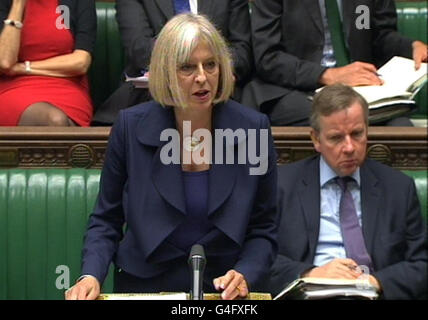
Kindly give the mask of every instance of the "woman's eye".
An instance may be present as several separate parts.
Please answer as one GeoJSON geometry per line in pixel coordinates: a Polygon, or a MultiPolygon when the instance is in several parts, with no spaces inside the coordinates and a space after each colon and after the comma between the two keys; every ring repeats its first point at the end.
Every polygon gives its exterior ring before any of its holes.
{"type": "Polygon", "coordinates": [[[187,74],[191,74],[193,72],[194,68],[195,67],[189,64],[185,64],[183,65],[179,68],[180,73],[181,72],[187,74]]]}
{"type": "Polygon", "coordinates": [[[208,71],[212,71],[216,68],[217,64],[215,61],[210,61],[204,64],[204,69],[208,71]]]}

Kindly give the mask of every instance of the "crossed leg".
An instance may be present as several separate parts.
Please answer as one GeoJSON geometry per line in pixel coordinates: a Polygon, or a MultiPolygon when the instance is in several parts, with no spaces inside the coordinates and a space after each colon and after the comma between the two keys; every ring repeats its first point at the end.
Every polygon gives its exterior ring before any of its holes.
{"type": "Polygon", "coordinates": [[[63,111],[56,107],[46,102],[38,102],[29,106],[22,114],[18,123],[18,126],[77,126],[63,111]]]}

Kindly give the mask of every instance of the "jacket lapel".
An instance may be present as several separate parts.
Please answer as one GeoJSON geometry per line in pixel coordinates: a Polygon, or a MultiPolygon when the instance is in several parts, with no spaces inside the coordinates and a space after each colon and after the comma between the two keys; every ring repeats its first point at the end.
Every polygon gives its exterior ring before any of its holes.
{"type": "MultiPolygon", "coordinates": [[[[160,137],[163,130],[171,128],[176,129],[173,108],[157,106],[139,120],[137,132],[137,139],[143,144],[156,148],[152,163],[151,172],[152,181],[162,198],[175,208],[185,215],[186,211],[181,164],[171,164],[165,165],[161,162],[160,155],[161,148],[169,142],[160,141],[160,137]]],[[[232,192],[236,179],[236,172],[233,165],[227,165],[224,158],[222,164],[215,164],[215,135],[213,135],[213,142],[212,163],[209,175],[209,186],[208,215],[214,213],[226,200],[232,192]]],[[[215,106],[213,112],[213,129],[230,129],[234,131],[242,126],[239,123],[231,121],[227,108],[222,103],[215,106]]],[[[240,140],[236,139],[231,143],[223,143],[223,159],[228,152],[234,152],[236,161],[236,149],[238,145],[246,140],[246,135],[245,138],[240,140]]]]}
{"type": "Polygon", "coordinates": [[[376,228],[377,220],[379,213],[379,207],[381,191],[380,188],[379,181],[374,174],[367,163],[371,160],[366,160],[360,171],[361,175],[361,199],[362,221],[362,228],[363,236],[365,241],[366,247],[370,256],[373,254],[374,236],[376,232],[376,228]]]}
{"type": "Polygon", "coordinates": [[[307,10],[314,23],[318,30],[323,34],[324,30],[321,13],[318,1],[316,0],[302,0],[304,3],[305,7],[307,10]]]}
{"type": "Polygon", "coordinates": [[[163,107],[157,105],[149,111],[145,117],[139,120],[137,132],[137,139],[143,144],[156,148],[152,161],[151,168],[151,175],[152,181],[162,198],[172,206],[184,214],[186,213],[186,210],[183,187],[183,182],[180,164],[163,164],[160,155],[161,149],[170,141],[160,141],[162,131],[166,129],[176,129],[173,109],[170,107],[163,107]]]}
{"type": "MultiPolygon", "coordinates": [[[[213,135],[212,162],[209,178],[209,190],[208,215],[210,215],[216,211],[226,200],[232,192],[236,178],[236,170],[234,170],[234,166],[226,164],[225,157],[228,152],[234,152],[236,160],[235,146],[243,141],[235,141],[229,144],[224,142],[223,147],[223,164],[215,164],[216,157],[215,148],[216,150],[215,139],[215,135],[213,135]]],[[[224,104],[217,104],[213,110],[213,129],[231,129],[235,131],[239,127],[239,123],[233,123],[228,115],[227,108],[224,107],[224,104]]]]}
{"type": "Polygon", "coordinates": [[[319,155],[307,161],[309,161],[306,172],[299,185],[298,184],[300,202],[303,209],[304,218],[306,223],[307,233],[309,240],[310,258],[314,257],[319,235],[320,219],[320,196],[319,167],[319,155]]]}
{"type": "Polygon", "coordinates": [[[168,20],[174,16],[174,9],[173,0],[157,0],[155,1],[159,8],[161,12],[165,15],[167,21],[168,20]]]}

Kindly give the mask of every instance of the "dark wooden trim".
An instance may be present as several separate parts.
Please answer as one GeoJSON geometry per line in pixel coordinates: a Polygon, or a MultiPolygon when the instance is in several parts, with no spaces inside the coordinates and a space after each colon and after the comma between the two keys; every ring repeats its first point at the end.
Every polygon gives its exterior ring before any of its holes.
{"type": "MultiPolygon", "coordinates": [[[[398,169],[402,169],[415,170],[428,168],[428,135],[427,128],[389,127],[370,127],[368,138],[368,156],[398,169]]],[[[289,163],[303,158],[311,154],[315,153],[309,134],[311,128],[305,127],[273,127],[272,130],[278,155],[278,163],[289,163]]]]}
{"type": "MultiPolygon", "coordinates": [[[[65,127],[61,128],[56,127],[0,127],[0,168],[12,167],[31,168],[43,168],[47,167],[62,168],[80,167],[93,168],[102,168],[110,127],[72,128],[65,127]]],[[[368,153],[370,157],[399,169],[415,170],[420,169],[428,169],[428,134],[426,128],[383,127],[370,127],[369,132],[368,153]]],[[[310,127],[273,127],[272,131],[278,155],[278,163],[289,163],[307,157],[315,152],[309,135],[310,127]]]]}

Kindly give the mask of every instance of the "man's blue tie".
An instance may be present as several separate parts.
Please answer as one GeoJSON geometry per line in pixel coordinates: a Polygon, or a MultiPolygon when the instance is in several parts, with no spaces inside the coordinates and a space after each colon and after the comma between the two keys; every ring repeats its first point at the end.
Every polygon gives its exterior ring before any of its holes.
{"type": "Polygon", "coordinates": [[[190,5],[189,0],[174,0],[175,14],[178,14],[186,12],[190,12],[190,5]]]}
{"type": "Polygon", "coordinates": [[[336,181],[342,191],[339,210],[340,212],[340,222],[343,239],[347,257],[352,259],[359,265],[365,265],[372,271],[372,262],[366,248],[361,228],[358,219],[352,195],[348,188],[348,183],[354,180],[350,177],[337,177],[336,181]]]}

